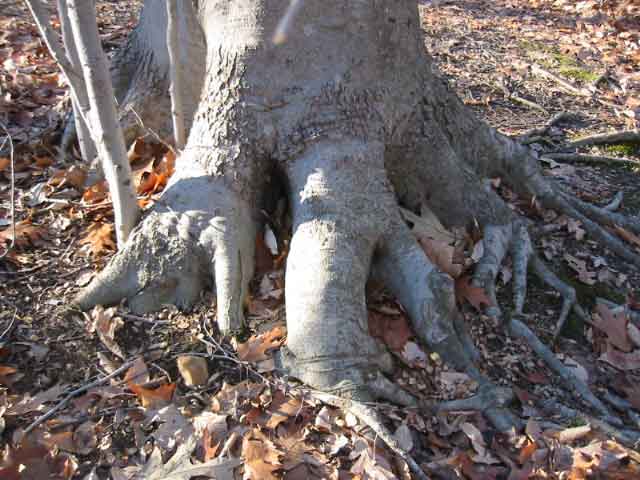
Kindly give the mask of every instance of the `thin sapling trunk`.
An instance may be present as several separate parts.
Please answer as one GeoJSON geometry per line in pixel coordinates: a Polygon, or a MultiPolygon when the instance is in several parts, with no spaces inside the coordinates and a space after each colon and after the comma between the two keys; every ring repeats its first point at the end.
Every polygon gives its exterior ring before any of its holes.
{"type": "Polygon", "coordinates": [[[184,120],[184,111],[181,94],[182,88],[181,68],[178,55],[179,45],[179,26],[177,6],[177,0],[167,0],[167,41],[169,61],[170,80],[170,91],[172,116],[175,145],[178,150],[182,150],[186,142],[186,134],[184,120]]]}
{"type": "Polygon", "coordinates": [[[95,2],[83,0],[68,0],[68,14],[73,37],[86,83],[89,104],[92,112],[91,121],[95,122],[91,129],[101,160],[113,202],[116,234],[119,248],[122,248],[139,217],[139,209],[131,179],[131,172],[123,135],[118,121],[110,75],[107,60],[101,46],[95,16],[95,2]]]}
{"type": "MultiPolygon", "coordinates": [[[[97,150],[88,125],[85,119],[89,120],[90,114],[90,107],[85,82],[81,76],[82,81],[77,82],[82,85],[75,93],[72,100],[77,137],[82,157],[85,163],[89,164],[97,157],[97,150]]],[[[63,41],[65,47],[67,58],[75,72],[81,71],[80,60],[69,22],[67,3],[66,0],[58,0],[58,10],[61,26],[63,41]]]]}

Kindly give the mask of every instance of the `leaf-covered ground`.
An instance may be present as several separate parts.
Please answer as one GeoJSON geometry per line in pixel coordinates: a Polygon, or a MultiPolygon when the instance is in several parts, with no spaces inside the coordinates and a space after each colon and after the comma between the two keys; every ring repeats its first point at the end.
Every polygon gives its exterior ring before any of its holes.
{"type": "MultiPolygon", "coordinates": [[[[105,264],[115,247],[110,199],[105,187],[76,158],[62,157],[56,147],[67,102],[64,81],[45,49],[21,2],[0,1],[0,328],[0,479],[86,478],[121,479],[213,478],[366,479],[412,478],[408,468],[354,414],[323,403],[315,393],[273,376],[272,352],[287,340],[283,311],[284,265],[288,233],[271,229],[258,239],[258,268],[249,305],[249,328],[238,341],[221,340],[216,331],[214,297],[207,292],[197,311],[186,315],[169,306],[158,314],[137,318],[123,306],[83,313],[69,309],[69,300],[105,264]],[[15,239],[11,217],[12,203],[15,210],[15,239]],[[10,141],[13,145],[14,174],[11,168],[10,141]],[[11,177],[17,188],[12,202],[11,177]]],[[[632,1],[421,1],[426,45],[467,105],[503,132],[519,136],[540,152],[545,170],[583,199],[603,206],[622,195],[619,211],[636,215],[640,206],[639,175],[640,145],[629,144],[563,150],[572,140],[593,134],[640,127],[640,8],[632,1]],[[590,155],[590,163],[562,156],[557,153],[590,155]]],[[[482,313],[488,297],[468,283],[469,274],[482,251],[482,238],[475,232],[434,233],[417,222],[416,234],[430,257],[457,278],[458,300],[483,358],[481,367],[494,381],[514,388],[519,401],[512,408],[527,426],[523,432],[499,435],[478,413],[463,411],[441,416],[384,405],[375,406],[402,448],[411,454],[431,478],[501,479],[552,478],[640,478],[640,454],[620,443],[527,347],[510,339],[482,313]],[[550,398],[567,407],[562,417],[541,407],[550,398]]],[[[572,318],[554,347],[558,358],[576,371],[625,423],[623,428],[640,430],[640,300],[633,294],[640,284],[640,274],[597,245],[575,220],[540,208],[534,199],[519,198],[498,177],[491,182],[501,195],[545,232],[535,245],[561,278],[576,288],[581,303],[592,313],[589,324],[572,318]]],[[[384,341],[396,356],[398,387],[430,400],[466,398],[478,388],[466,375],[450,370],[436,355],[417,344],[400,306],[373,285],[369,297],[371,333],[384,341]]],[[[129,152],[141,205],[151,205],[172,173],[174,154],[151,135],[137,140],[129,152]]],[[[527,322],[541,338],[550,344],[562,299],[531,277],[527,322]]],[[[102,40],[107,51],[118,47],[135,21],[137,2],[98,2],[102,40]]],[[[512,272],[507,264],[500,274],[499,298],[508,307],[512,272]]],[[[640,250],[640,239],[620,228],[616,233],[640,250]]]]}

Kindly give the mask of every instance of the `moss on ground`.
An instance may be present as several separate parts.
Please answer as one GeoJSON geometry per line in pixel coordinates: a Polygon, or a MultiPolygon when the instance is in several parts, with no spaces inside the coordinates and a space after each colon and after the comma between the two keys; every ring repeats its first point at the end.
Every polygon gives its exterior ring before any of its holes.
{"type": "Polygon", "coordinates": [[[596,80],[599,75],[581,63],[573,56],[560,52],[557,47],[540,42],[525,40],[521,40],[517,43],[521,50],[525,51],[527,56],[534,59],[546,68],[555,70],[561,75],[570,79],[582,82],[592,82],[596,80]]]}
{"type": "Polygon", "coordinates": [[[609,155],[629,157],[630,156],[640,156],[640,145],[631,143],[620,143],[622,144],[609,145],[602,147],[605,152],[609,155]]]}

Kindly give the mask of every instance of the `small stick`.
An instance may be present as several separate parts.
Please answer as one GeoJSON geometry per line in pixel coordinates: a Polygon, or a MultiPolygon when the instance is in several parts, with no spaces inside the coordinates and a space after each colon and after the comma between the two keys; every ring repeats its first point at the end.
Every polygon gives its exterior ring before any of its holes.
{"type": "Polygon", "coordinates": [[[2,341],[6,335],[10,332],[14,325],[17,315],[17,307],[16,307],[12,318],[8,326],[2,334],[0,334],[0,342],[2,342],[2,341]]]}
{"type": "Polygon", "coordinates": [[[41,416],[33,422],[24,430],[23,435],[27,434],[53,416],[67,405],[71,399],[93,388],[106,382],[130,368],[136,361],[130,361],[125,363],[111,373],[92,382],[76,389],[67,394],[63,399],[46,413],[41,416]]]}
{"type": "Polygon", "coordinates": [[[588,90],[577,87],[570,82],[560,77],[549,71],[544,69],[538,65],[534,64],[532,67],[532,72],[555,82],[560,85],[561,88],[568,92],[578,96],[585,97],[590,97],[593,95],[588,90]]]}
{"type": "Polygon", "coordinates": [[[547,153],[540,158],[547,159],[570,163],[574,162],[585,163],[608,164],[616,163],[628,165],[630,164],[640,166],[640,161],[632,159],[626,158],[603,156],[579,154],[575,153],[547,153]]]}
{"type": "Polygon", "coordinates": [[[570,143],[565,147],[569,149],[593,145],[606,145],[626,143],[640,143],[640,130],[632,130],[609,133],[593,135],[581,138],[570,143]]]}

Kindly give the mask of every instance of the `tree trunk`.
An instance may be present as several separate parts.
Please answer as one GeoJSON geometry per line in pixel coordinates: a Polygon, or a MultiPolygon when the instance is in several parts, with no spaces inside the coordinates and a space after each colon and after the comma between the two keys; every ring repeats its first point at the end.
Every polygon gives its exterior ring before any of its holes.
{"type": "MultiPolygon", "coordinates": [[[[217,293],[218,323],[224,333],[241,326],[243,301],[253,269],[253,242],[265,197],[279,186],[272,179],[284,177],[293,219],[293,236],[286,269],[286,307],[288,342],[281,359],[284,369],[312,386],[363,400],[381,396],[398,400],[398,393],[379,372],[389,372],[390,362],[382,347],[368,335],[365,284],[371,274],[384,283],[405,307],[417,335],[448,362],[486,384],[471,360],[476,357],[456,307],[452,278],[438,270],[425,255],[400,215],[399,205],[417,212],[425,205],[447,226],[478,224],[484,228],[486,251],[476,269],[474,283],[485,287],[490,297],[501,262],[511,253],[516,268],[515,315],[522,315],[529,258],[534,258],[525,223],[484,182],[488,175],[500,174],[518,189],[575,212],[582,211],[542,177],[532,153],[475,118],[442,80],[424,49],[416,0],[349,2],[335,0],[298,2],[297,12],[287,11],[287,2],[272,0],[203,0],[192,14],[204,33],[206,52],[199,61],[207,70],[185,150],[178,160],[177,172],[155,210],[141,223],[128,245],[76,300],[83,308],[127,298],[134,309],[152,310],[169,301],[188,308],[197,300],[199,290],[214,281],[217,293]],[[282,18],[289,18],[285,36],[281,34],[282,18]]],[[[508,428],[513,419],[495,403],[481,406],[499,428],[508,428]]],[[[533,267],[548,283],[563,289],[562,283],[535,261],[533,267]]],[[[563,315],[575,307],[575,293],[567,286],[563,315]]],[[[144,17],[134,35],[145,37],[144,17]]],[[[496,301],[488,313],[502,318],[496,301]]]]}

